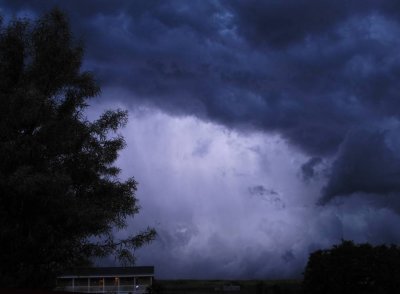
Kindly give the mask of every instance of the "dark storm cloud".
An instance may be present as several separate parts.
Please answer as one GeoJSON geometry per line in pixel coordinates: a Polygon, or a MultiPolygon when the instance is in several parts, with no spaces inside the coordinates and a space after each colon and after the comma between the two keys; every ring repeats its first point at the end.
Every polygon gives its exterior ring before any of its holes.
{"type": "Polygon", "coordinates": [[[399,128],[398,127],[391,129],[378,129],[358,130],[350,132],[342,145],[338,157],[333,165],[331,176],[325,190],[323,201],[327,201],[336,196],[358,193],[377,194],[388,195],[392,193],[400,193],[400,157],[398,152],[400,147],[399,128]]]}
{"type": "Polygon", "coordinates": [[[357,5],[352,1],[308,0],[272,1],[239,1],[235,0],[225,2],[230,8],[236,19],[239,33],[253,44],[269,46],[281,48],[304,40],[305,38],[326,33],[331,33],[331,38],[335,35],[333,29],[337,24],[350,16],[354,13],[359,13],[368,9],[369,1],[363,1],[363,6],[357,5]]]}
{"type": "Polygon", "coordinates": [[[39,14],[57,4],[69,13],[75,31],[85,39],[87,47],[88,67],[95,71],[104,87],[124,89],[132,103],[145,103],[174,113],[193,114],[233,127],[248,127],[281,133],[292,143],[311,155],[322,156],[336,152],[350,128],[364,123],[366,119],[379,119],[389,115],[398,117],[400,84],[400,61],[398,52],[399,6],[396,1],[355,1],[316,1],[152,1],[67,1],[15,1],[2,1],[6,12],[11,13],[22,9],[34,11],[39,14]]]}
{"type": "Polygon", "coordinates": [[[340,0],[336,1],[326,0],[300,0],[278,1],[262,1],[252,0],[248,1],[232,0],[228,0],[223,2],[233,14],[236,21],[238,32],[251,43],[258,46],[264,46],[282,48],[301,42],[308,38],[324,35],[329,38],[341,38],[337,34],[336,29],[350,18],[357,17],[364,17],[374,13],[386,15],[395,19],[400,15],[400,5],[398,1],[392,0],[377,1],[371,0],[362,1],[362,6],[358,0],[340,0]]]}
{"type": "Polygon", "coordinates": [[[260,196],[271,195],[275,196],[279,195],[277,192],[271,189],[267,189],[262,185],[257,185],[248,188],[250,195],[255,196],[260,196]]]}
{"type": "Polygon", "coordinates": [[[249,193],[251,197],[254,197],[261,200],[266,202],[267,203],[278,209],[282,209],[285,208],[285,204],[279,196],[279,193],[272,189],[268,189],[266,188],[262,185],[255,185],[257,186],[252,186],[248,188],[249,193]]]}

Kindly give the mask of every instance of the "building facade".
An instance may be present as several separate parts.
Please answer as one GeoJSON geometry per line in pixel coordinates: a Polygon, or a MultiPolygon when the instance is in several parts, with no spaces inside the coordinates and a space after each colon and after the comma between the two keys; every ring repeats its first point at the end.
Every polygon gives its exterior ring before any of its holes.
{"type": "Polygon", "coordinates": [[[65,273],[61,275],[57,278],[57,286],[56,290],[62,291],[86,293],[108,293],[131,294],[138,294],[147,293],[148,288],[152,286],[154,277],[154,266],[142,266],[140,267],[106,267],[84,268],[78,268],[65,273]]]}

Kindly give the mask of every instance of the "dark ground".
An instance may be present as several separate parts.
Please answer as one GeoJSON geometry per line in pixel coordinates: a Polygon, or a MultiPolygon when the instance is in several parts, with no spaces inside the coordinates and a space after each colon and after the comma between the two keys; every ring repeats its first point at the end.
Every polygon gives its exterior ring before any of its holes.
{"type": "MultiPolygon", "coordinates": [[[[154,294],[207,294],[212,293],[216,294],[220,293],[229,294],[296,294],[301,293],[301,280],[156,280],[152,290],[154,294]]],[[[47,290],[15,289],[0,289],[0,294],[6,293],[9,294],[69,294],[72,292],[64,292],[47,290]]]]}
{"type": "Polygon", "coordinates": [[[301,280],[157,280],[154,285],[154,293],[167,294],[177,293],[182,294],[202,294],[213,293],[260,294],[294,294],[301,293],[301,280]]]}

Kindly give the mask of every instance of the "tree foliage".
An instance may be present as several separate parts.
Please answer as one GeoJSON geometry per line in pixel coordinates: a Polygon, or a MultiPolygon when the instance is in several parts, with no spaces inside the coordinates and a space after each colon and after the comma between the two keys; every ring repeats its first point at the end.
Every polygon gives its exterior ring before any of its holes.
{"type": "Polygon", "coordinates": [[[344,241],[339,245],[335,245],[332,249],[324,250],[318,250],[310,255],[305,271],[303,285],[304,293],[311,294],[316,293],[321,294],[325,294],[349,293],[353,294],[384,293],[396,293],[400,287],[400,247],[393,245],[389,246],[383,245],[374,247],[369,244],[363,244],[357,245],[350,241],[344,241]]]}
{"type": "Polygon", "coordinates": [[[81,70],[83,51],[82,46],[72,38],[66,16],[58,10],[54,10],[36,21],[16,20],[0,26],[0,249],[0,286],[36,287],[51,286],[55,275],[66,268],[82,265],[88,265],[93,257],[103,257],[113,253],[128,262],[133,262],[133,251],[155,237],[155,231],[149,228],[124,240],[116,240],[112,231],[126,227],[126,218],[137,213],[139,209],[135,193],[137,184],[133,178],[122,182],[118,177],[120,171],[114,164],[120,150],[125,146],[124,139],[116,131],[127,122],[127,112],[122,110],[106,111],[95,121],[88,121],[84,113],[89,99],[99,94],[100,90],[91,73],[81,70]]]}

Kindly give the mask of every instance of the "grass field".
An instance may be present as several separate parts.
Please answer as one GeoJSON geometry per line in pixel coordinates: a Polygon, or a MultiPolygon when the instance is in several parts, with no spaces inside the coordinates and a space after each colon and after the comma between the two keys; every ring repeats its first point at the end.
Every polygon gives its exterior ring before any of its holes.
{"type": "Polygon", "coordinates": [[[156,280],[154,288],[154,293],[166,294],[177,293],[183,294],[190,293],[200,294],[211,293],[231,293],[273,294],[277,293],[282,294],[290,294],[301,293],[301,280],[156,280]]]}

